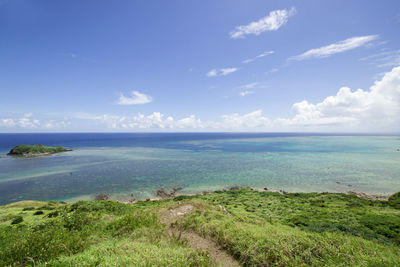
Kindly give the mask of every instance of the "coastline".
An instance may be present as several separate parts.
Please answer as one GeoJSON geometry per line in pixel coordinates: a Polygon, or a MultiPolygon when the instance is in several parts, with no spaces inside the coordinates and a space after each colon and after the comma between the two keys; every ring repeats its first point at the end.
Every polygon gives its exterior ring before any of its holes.
{"type": "MultiPolygon", "coordinates": [[[[168,194],[161,196],[157,196],[144,199],[125,200],[121,199],[113,199],[109,193],[109,198],[103,200],[113,200],[125,204],[132,204],[147,201],[156,201],[169,199],[173,199],[181,196],[185,197],[189,197],[199,195],[205,195],[214,193],[222,191],[223,192],[238,190],[247,188],[259,192],[265,192],[278,193],[282,195],[289,194],[299,194],[301,193],[308,194],[303,192],[288,192],[284,190],[280,189],[257,188],[253,188],[244,186],[231,186],[233,187],[228,187],[217,190],[202,191],[191,193],[177,193],[168,195],[168,194]]],[[[351,190],[343,193],[337,193],[342,194],[348,195],[355,196],[359,198],[369,200],[384,201],[388,201],[388,200],[392,194],[373,194],[351,190]]],[[[327,193],[333,193],[331,192],[313,192],[318,194],[327,193]]],[[[73,203],[77,201],[65,201],[68,203],[73,203]]],[[[163,190],[162,191],[166,192],[162,188],[157,191],[163,190]]],[[[95,200],[94,198],[90,200],[95,200]]]]}

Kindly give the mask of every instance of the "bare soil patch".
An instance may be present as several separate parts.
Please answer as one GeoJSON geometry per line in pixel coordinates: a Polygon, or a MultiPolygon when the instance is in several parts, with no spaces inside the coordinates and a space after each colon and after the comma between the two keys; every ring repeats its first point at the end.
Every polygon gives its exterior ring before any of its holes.
{"type": "Polygon", "coordinates": [[[224,250],[218,244],[213,241],[203,237],[200,235],[192,231],[178,229],[176,226],[176,222],[186,214],[191,212],[197,208],[190,204],[186,204],[174,209],[171,209],[160,215],[161,222],[167,225],[166,233],[170,236],[177,239],[186,241],[188,245],[189,245],[196,250],[208,251],[211,260],[216,266],[225,267],[235,267],[240,265],[235,259],[224,250]]]}

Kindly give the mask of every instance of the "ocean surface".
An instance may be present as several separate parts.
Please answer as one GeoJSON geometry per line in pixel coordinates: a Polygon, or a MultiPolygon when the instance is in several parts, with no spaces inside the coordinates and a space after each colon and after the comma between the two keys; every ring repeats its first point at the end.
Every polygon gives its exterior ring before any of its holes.
{"type": "Polygon", "coordinates": [[[71,134],[0,134],[0,205],[21,200],[66,200],[91,199],[95,195],[101,193],[110,193],[114,199],[126,200],[130,198],[130,194],[139,199],[154,196],[156,190],[162,187],[168,190],[175,186],[183,186],[182,193],[192,193],[207,190],[214,190],[236,185],[257,188],[281,189],[291,192],[299,191],[304,192],[344,192],[351,190],[373,193],[392,193],[400,191],[400,150],[400,136],[354,136],[338,135],[250,133],[75,133],[71,134]],[[62,146],[73,149],[73,151],[37,158],[15,158],[6,155],[9,150],[19,144],[42,144],[50,146],[62,146]]]}

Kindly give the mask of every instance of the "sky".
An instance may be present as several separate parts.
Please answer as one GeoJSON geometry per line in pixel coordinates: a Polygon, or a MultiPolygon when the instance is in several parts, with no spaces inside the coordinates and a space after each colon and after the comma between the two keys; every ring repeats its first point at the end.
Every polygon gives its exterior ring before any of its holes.
{"type": "Polygon", "coordinates": [[[232,0],[148,0],[144,1],[134,0],[0,0],[0,132],[199,132],[230,131],[261,132],[331,132],[400,133],[400,0],[375,1],[370,0],[336,1],[305,0],[300,1],[232,0]]]}

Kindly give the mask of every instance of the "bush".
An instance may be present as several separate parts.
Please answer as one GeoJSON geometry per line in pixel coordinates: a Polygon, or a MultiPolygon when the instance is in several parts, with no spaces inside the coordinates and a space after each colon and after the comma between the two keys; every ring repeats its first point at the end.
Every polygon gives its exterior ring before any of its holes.
{"type": "Polygon", "coordinates": [[[87,234],[86,232],[70,232],[62,227],[58,222],[51,222],[32,228],[24,226],[12,229],[0,228],[0,266],[26,266],[32,264],[32,260],[37,263],[47,261],[60,255],[68,255],[72,253],[76,253],[88,247],[87,234]]]}
{"type": "Polygon", "coordinates": [[[18,224],[22,222],[23,221],[23,217],[21,216],[17,216],[15,217],[14,217],[11,223],[12,224],[18,224]]]}
{"type": "Polygon", "coordinates": [[[154,214],[138,213],[133,214],[129,214],[107,225],[106,229],[110,231],[114,236],[121,235],[126,233],[130,233],[139,228],[144,227],[151,227],[160,228],[159,222],[157,216],[154,214]]]}
{"type": "Polygon", "coordinates": [[[129,206],[115,201],[104,201],[100,200],[98,201],[79,201],[71,205],[69,212],[75,211],[86,212],[91,212],[95,211],[100,212],[104,212],[109,214],[120,215],[132,210],[132,207],[129,206]]]}
{"type": "Polygon", "coordinates": [[[46,216],[49,218],[57,217],[59,214],[59,212],[57,211],[53,211],[55,212],[51,212],[46,216]]]}
{"type": "Polygon", "coordinates": [[[90,214],[85,212],[76,212],[72,213],[65,213],[62,218],[63,220],[63,226],[70,231],[74,230],[78,231],[82,230],[83,227],[88,226],[94,221],[90,214]]]}
{"type": "Polygon", "coordinates": [[[389,197],[388,202],[389,205],[397,209],[400,209],[400,192],[398,192],[394,194],[389,197]]]}
{"type": "Polygon", "coordinates": [[[40,210],[36,211],[33,215],[40,215],[44,214],[44,212],[40,210]]]}

